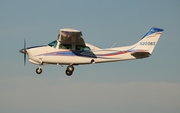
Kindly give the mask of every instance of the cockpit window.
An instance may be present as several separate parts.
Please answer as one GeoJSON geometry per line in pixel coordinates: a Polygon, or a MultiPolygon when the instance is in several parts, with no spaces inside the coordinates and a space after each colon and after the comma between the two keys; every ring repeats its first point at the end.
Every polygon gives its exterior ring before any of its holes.
{"type": "Polygon", "coordinates": [[[60,44],[59,47],[59,49],[67,49],[72,50],[72,45],[70,44],[60,44]]]}
{"type": "Polygon", "coordinates": [[[76,50],[82,50],[87,51],[91,49],[87,46],[76,45],[76,50]]]}
{"type": "Polygon", "coordinates": [[[57,42],[56,40],[48,44],[51,48],[52,47],[56,48],[57,42]]]}

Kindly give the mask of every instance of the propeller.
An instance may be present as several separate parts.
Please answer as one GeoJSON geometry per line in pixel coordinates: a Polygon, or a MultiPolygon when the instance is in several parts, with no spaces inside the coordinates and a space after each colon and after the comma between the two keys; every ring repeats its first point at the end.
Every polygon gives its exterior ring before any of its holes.
{"type": "Polygon", "coordinates": [[[24,67],[26,64],[26,52],[27,54],[26,45],[26,40],[24,38],[24,67]]]}
{"type": "Polygon", "coordinates": [[[26,64],[26,56],[27,52],[26,47],[26,40],[24,38],[24,48],[19,51],[20,52],[24,54],[24,67],[26,64]]]}

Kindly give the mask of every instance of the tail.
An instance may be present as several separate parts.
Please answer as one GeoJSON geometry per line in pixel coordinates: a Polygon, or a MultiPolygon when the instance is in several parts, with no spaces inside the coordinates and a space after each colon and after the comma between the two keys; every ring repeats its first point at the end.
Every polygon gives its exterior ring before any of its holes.
{"type": "Polygon", "coordinates": [[[142,58],[149,57],[152,53],[154,49],[157,44],[158,40],[160,37],[162,33],[162,31],[163,31],[165,30],[158,28],[154,28],[154,27],[150,29],[143,37],[138,43],[134,44],[130,50],[130,51],[134,52],[131,54],[137,58],[142,58]]]}

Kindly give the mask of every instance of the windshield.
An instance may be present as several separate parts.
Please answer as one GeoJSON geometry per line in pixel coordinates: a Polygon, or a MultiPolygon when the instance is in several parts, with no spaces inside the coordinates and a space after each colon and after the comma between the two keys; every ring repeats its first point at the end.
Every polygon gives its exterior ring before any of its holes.
{"type": "Polygon", "coordinates": [[[54,47],[55,48],[57,44],[57,41],[56,40],[48,44],[50,47],[54,47]]]}

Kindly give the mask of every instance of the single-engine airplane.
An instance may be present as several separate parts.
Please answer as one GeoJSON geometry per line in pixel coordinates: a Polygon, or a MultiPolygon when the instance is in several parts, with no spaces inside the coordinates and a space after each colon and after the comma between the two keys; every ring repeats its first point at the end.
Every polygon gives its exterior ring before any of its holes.
{"type": "Polygon", "coordinates": [[[66,75],[71,76],[73,73],[74,69],[74,65],[91,64],[120,61],[140,59],[149,57],[152,53],[154,48],[156,45],[160,36],[161,36],[163,29],[153,27],[144,35],[140,41],[135,44],[130,46],[120,47],[112,47],[110,48],[102,49],[93,45],[86,43],[85,42],[82,37],[82,32],[79,30],[71,29],[67,28],[63,29],[60,29],[57,40],[56,40],[52,42],[47,45],[39,46],[26,47],[26,42],[24,39],[24,48],[19,51],[24,54],[24,66],[26,63],[26,54],[27,54],[31,63],[39,65],[39,66],[36,70],[36,74],[41,74],[43,65],[47,64],[64,65],[68,65],[66,71],[65,70],[66,75]]]}

